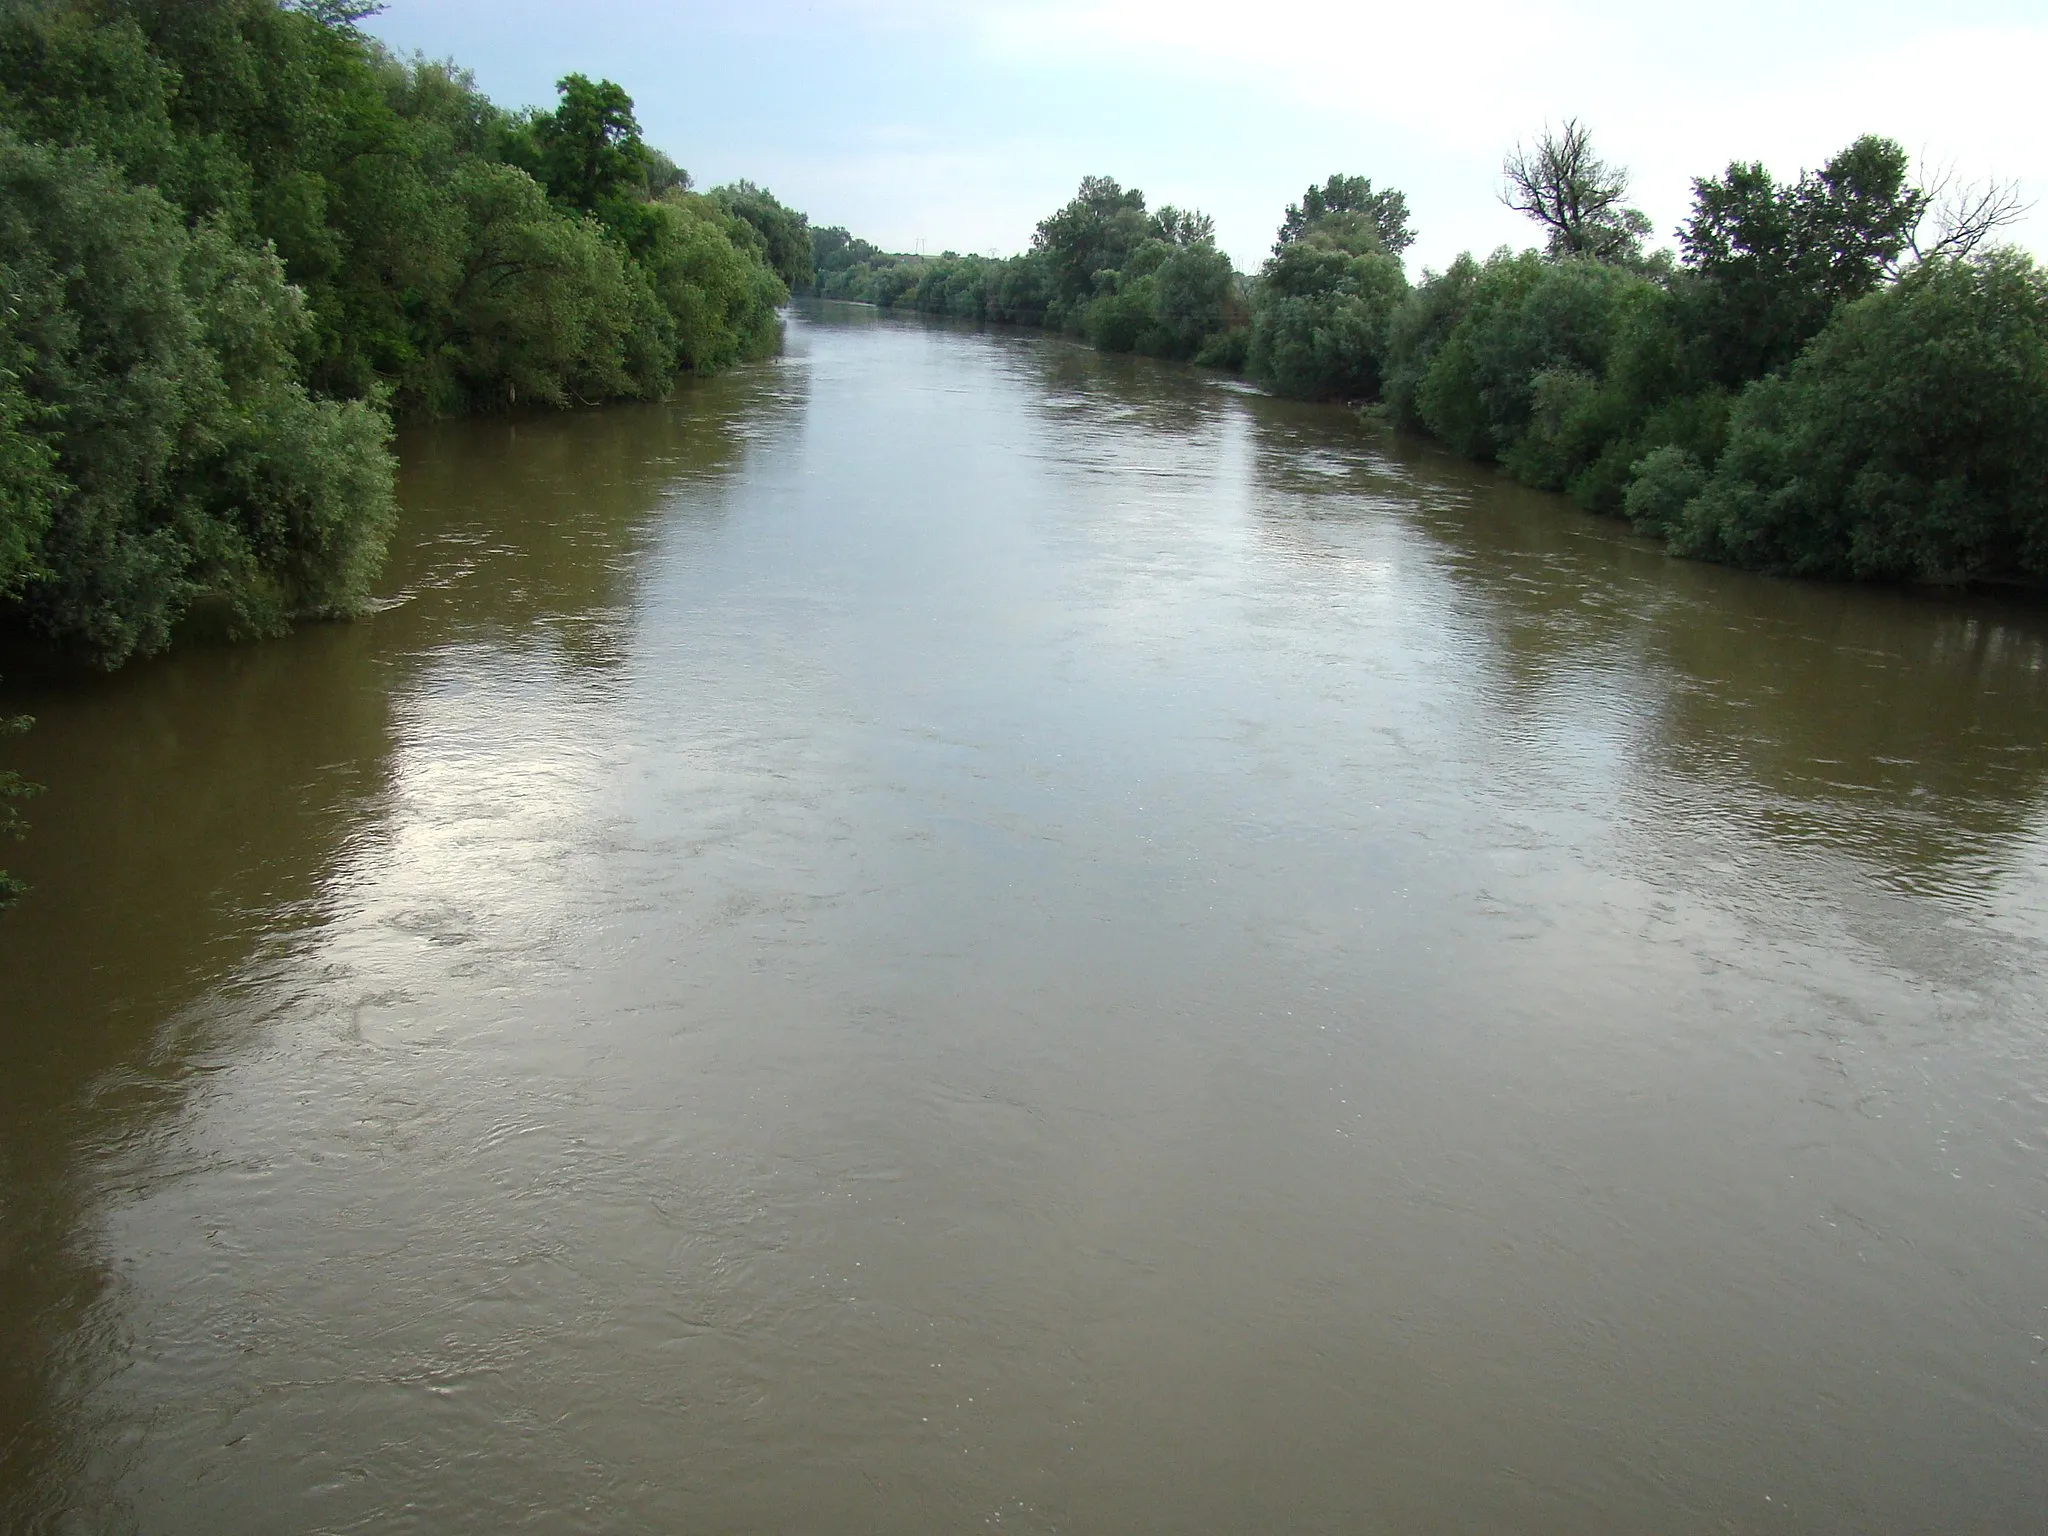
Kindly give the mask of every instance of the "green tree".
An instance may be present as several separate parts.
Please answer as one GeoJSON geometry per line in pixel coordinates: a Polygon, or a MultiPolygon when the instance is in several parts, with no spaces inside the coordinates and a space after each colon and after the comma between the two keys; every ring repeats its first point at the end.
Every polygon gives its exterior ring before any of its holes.
{"type": "Polygon", "coordinates": [[[1443,273],[1427,272],[1388,319],[1382,393],[1398,424],[1412,430],[1428,431],[1421,408],[1421,389],[1437,357],[1473,304],[1481,268],[1469,253],[1459,255],[1443,273]]]}
{"type": "Polygon", "coordinates": [[[1935,259],[1848,305],[1788,371],[1751,383],[1736,405],[1725,450],[1707,483],[1675,517],[1663,506],[1675,550],[1790,575],[1940,580],[1995,576],[2048,577],[2048,278],[2028,256],[2008,250],[1963,260],[1935,259]]]}
{"type": "Polygon", "coordinates": [[[1390,188],[1375,192],[1369,178],[1332,174],[1321,187],[1310,185],[1300,203],[1288,206],[1274,246],[1274,256],[1280,256],[1287,246],[1317,231],[1329,242],[1357,256],[1377,251],[1399,258],[1415,240],[1404,193],[1390,188]]]}
{"type": "Polygon", "coordinates": [[[619,85],[608,80],[594,82],[578,72],[557,81],[558,105],[552,113],[536,115],[532,127],[542,179],[552,197],[564,207],[589,214],[599,214],[631,193],[644,190],[649,154],[634,114],[633,100],[619,85]]]}
{"type": "Polygon", "coordinates": [[[769,190],[744,180],[713,190],[712,199],[724,212],[746,223],[760,236],[768,264],[792,292],[811,287],[816,275],[813,238],[806,216],[780,203],[769,190]]]}
{"type": "Polygon", "coordinates": [[[1124,188],[1111,177],[1084,177],[1073,200],[1038,224],[1032,245],[1046,267],[1055,315],[1081,322],[1081,309],[1098,291],[1097,274],[1123,269],[1139,246],[1158,234],[1140,190],[1124,188]]]}
{"type": "Polygon", "coordinates": [[[771,354],[782,337],[779,310],[790,295],[775,271],[758,260],[738,236],[750,228],[711,199],[673,191],[654,207],[658,225],[643,263],[654,293],[672,320],[678,369],[708,373],[771,354]]]}
{"type": "Polygon", "coordinates": [[[351,30],[360,22],[382,13],[389,7],[380,0],[290,0],[289,8],[306,15],[324,26],[351,30]]]}
{"type": "Polygon", "coordinates": [[[107,666],[164,646],[176,621],[199,596],[218,596],[245,632],[272,632],[293,617],[353,612],[365,599],[393,516],[386,420],[371,405],[313,401],[298,382],[297,349],[310,320],[273,256],[235,242],[216,221],[191,229],[155,190],[130,188],[88,152],[28,145],[0,131],[0,261],[14,309],[16,374],[43,452],[39,482],[48,498],[26,581],[18,581],[9,608],[51,638],[76,646],[107,666]]]}
{"type": "Polygon", "coordinates": [[[1398,258],[1377,250],[1357,255],[1312,236],[1283,243],[1264,271],[1253,312],[1246,366],[1252,377],[1276,393],[1301,398],[1377,399],[1381,393],[1390,319],[1408,291],[1398,258]]]}
{"type": "Polygon", "coordinates": [[[1720,177],[1695,180],[1693,213],[1680,233],[1681,253],[1689,273],[1690,327],[1698,334],[1712,377],[1732,387],[1789,365],[1841,305],[1869,293],[1893,270],[1928,210],[1929,196],[1909,182],[1907,154],[1892,140],[1865,135],[1823,165],[1781,186],[1760,163],[1731,164],[1720,177]]]}
{"type": "Polygon", "coordinates": [[[460,268],[445,322],[451,345],[442,401],[452,407],[587,403],[619,396],[657,397],[666,390],[674,369],[673,329],[640,270],[595,218],[564,215],[531,177],[515,166],[476,161],[458,171],[451,186],[462,226],[460,268]]]}

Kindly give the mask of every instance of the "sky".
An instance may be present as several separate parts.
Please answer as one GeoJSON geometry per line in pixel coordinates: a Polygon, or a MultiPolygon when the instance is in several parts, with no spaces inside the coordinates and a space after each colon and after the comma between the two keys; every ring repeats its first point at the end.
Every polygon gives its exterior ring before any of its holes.
{"type": "Polygon", "coordinates": [[[633,96],[645,136],[687,168],[700,188],[748,177],[823,225],[839,224],[889,250],[1016,252],[1086,174],[1110,174],[1150,199],[1212,214],[1220,243],[1246,271],[1265,257],[1286,204],[1335,171],[1405,192],[1419,236],[1409,265],[1441,267],[1460,251],[1535,243],[1533,228],[1497,200],[1504,151],[1571,116],[1590,125],[1598,151],[1632,173],[1632,196],[1667,244],[1687,210],[1692,177],[1756,159],[1784,177],[1816,165],[1863,132],[1889,134],[1931,170],[2015,182],[2035,207],[2009,237],[2048,256],[2048,1],[1736,0],[1681,6],[1590,0],[1390,6],[1367,0],[1000,0],[984,5],[923,0],[759,0],[724,5],[623,0],[394,0],[367,28],[399,51],[454,59],[503,105],[552,104],[554,80],[570,71],[616,80],[633,96]]]}

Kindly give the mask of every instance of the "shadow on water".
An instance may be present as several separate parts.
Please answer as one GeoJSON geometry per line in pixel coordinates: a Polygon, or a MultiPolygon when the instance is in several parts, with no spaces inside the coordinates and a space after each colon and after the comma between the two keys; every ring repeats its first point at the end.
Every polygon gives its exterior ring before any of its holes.
{"type": "Polygon", "coordinates": [[[685,389],[673,403],[570,416],[462,422],[407,431],[400,440],[402,524],[385,579],[386,603],[371,617],[249,646],[193,645],[111,676],[48,677],[8,687],[5,708],[38,718],[9,759],[49,790],[32,804],[33,834],[7,860],[33,891],[0,922],[0,1322],[9,1342],[0,1367],[0,1529],[68,1529],[90,1461],[106,1449],[75,1406],[119,1359],[118,1273],[97,1244],[99,1203],[181,1119],[225,1053],[249,1048],[232,1005],[246,979],[304,946],[345,899],[336,875],[351,850],[380,835],[403,731],[401,702],[449,647],[544,647],[569,668],[607,667],[619,657],[635,601],[640,564],[673,508],[692,510],[691,488],[734,472],[756,439],[789,429],[801,372],[773,365],[685,389]]]}
{"type": "Polygon", "coordinates": [[[1622,742],[1623,776],[1650,816],[1690,804],[1744,819],[1780,846],[1822,845],[1861,856],[1891,885],[1932,891],[1980,877],[2037,829],[2048,788],[2048,611],[1991,597],[1791,582],[1678,559],[1612,521],[1584,515],[1562,498],[1529,490],[1427,443],[1362,424],[1345,412],[1251,399],[1261,534],[1322,559],[1354,548],[1357,524],[1386,518],[1423,536],[1421,564],[1456,590],[1444,608],[1472,630],[1470,652],[1493,711],[1519,727],[1499,739],[1526,742],[1568,717],[1601,722],[1622,742]]]}

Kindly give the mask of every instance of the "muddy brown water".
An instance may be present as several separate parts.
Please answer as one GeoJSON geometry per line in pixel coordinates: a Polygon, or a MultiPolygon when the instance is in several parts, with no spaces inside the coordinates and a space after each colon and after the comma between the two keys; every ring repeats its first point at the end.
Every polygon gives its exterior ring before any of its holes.
{"type": "Polygon", "coordinates": [[[7,862],[37,890],[0,928],[0,1528],[52,1532],[2016,1532],[2048,1528],[2048,613],[1984,601],[1780,583],[1694,564],[1340,412],[1264,400],[1194,371],[833,310],[794,319],[786,357],[649,407],[423,429],[403,438],[405,526],[379,614],[255,647],[200,647],[90,683],[6,685],[40,723],[8,753],[51,787],[7,862]]]}

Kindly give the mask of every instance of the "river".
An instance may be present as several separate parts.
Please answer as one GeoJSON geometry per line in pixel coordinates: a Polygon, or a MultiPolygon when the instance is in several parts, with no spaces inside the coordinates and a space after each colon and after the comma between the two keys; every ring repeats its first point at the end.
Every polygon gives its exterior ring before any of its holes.
{"type": "Polygon", "coordinates": [[[402,436],[404,526],[375,616],[254,646],[195,646],[104,679],[8,682],[4,703],[39,716],[9,756],[50,787],[6,863],[37,889],[0,923],[0,1528],[70,1533],[529,1532],[2019,1532],[2048,1515],[2048,612],[1981,599],[1791,584],[1674,560],[1621,529],[1335,410],[1270,401],[1198,371],[832,308],[793,318],[785,357],[642,408],[448,424],[402,436]]]}

